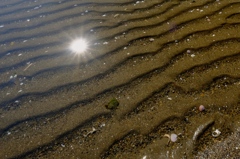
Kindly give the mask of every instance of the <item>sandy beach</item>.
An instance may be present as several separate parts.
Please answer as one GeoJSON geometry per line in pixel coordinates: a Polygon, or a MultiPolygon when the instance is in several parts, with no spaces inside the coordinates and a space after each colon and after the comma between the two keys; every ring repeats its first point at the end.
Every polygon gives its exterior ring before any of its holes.
{"type": "Polygon", "coordinates": [[[57,0],[1,0],[0,9],[0,147],[0,159],[7,159],[13,158],[22,159],[34,158],[45,159],[178,159],[188,158],[201,159],[240,159],[240,22],[240,0],[133,0],[57,0]],[[87,50],[78,53],[70,48],[72,42],[80,38],[87,42],[87,50]]]}

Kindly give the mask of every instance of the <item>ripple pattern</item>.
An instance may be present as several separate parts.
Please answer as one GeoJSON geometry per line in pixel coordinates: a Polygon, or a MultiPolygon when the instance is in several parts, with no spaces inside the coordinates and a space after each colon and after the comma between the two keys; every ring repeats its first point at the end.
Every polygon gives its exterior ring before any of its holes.
{"type": "MultiPolygon", "coordinates": [[[[87,158],[91,159],[124,158],[199,158],[213,155],[219,149],[215,148],[205,151],[210,147],[219,147],[216,142],[227,144],[226,139],[238,138],[237,132],[239,127],[240,100],[240,2],[236,0],[153,0],[149,1],[125,0],[114,1],[110,0],[64,0],[60,1],[34,0],[25,1],[21,0],[2,0],[0,6],[0,48],[0,158],[87,158]],[[76,55],[69,50],[69,45],[72,40],[81,36],[89,39],[90,48],[82,55],[76,55]],[[118,109],[110,110],[105,107],[112,98],[116,98],[119,103],[118,109]],[[168,139],[163,135],[175,133],[179,136],[177,142],[168,143],[168,139]],[[212,129],[218,129],[222,132],[218,138],[212,138],[212,129]],[[206,110],[201,113],[198,109],[198,105],[204,105],[206,110]]],[[[240,153],[231,151],[230,157],[240,157],[240,153]]]]}

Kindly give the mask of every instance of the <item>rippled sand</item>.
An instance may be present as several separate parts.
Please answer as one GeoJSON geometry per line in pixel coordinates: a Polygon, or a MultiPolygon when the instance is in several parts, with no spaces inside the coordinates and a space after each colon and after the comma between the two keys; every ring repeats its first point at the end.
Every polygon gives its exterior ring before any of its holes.
{"type": "Polygon", "coordinates": [[[131,0],[83,0],[79,1],[75,0],[52,1],[46,0],[2,0],[0,6],[0,80],[0,158],[65,158],[94,159],[118,158],[129,159],[140,158],[144,159],[187,158],[240,158],[239,136],[240,130],[240,0],[145,0],[141,1],[131,0]],[[87,38],[90,48],[83,54],[75,54],[68,48],[72,41],[80,37],[87,38]],[[120,103],[117,109],[107,109],[106,105],[114,98],[120,103]],[[168,139],[165,134],[178,134],[178,141],[168,143],[168,139]],[[212,137],[217,129],[221,132],[218,137],[212,137]],[[205,111],[199,111],[199,105],[204,105],[205,111]]]}

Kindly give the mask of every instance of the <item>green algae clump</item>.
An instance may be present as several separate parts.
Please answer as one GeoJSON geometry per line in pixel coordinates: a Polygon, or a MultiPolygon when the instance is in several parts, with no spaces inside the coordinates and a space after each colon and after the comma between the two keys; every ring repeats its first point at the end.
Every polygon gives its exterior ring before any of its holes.
{"type": "Polygon", "coordinates": [[[119,103],[117,99],[116,98],[112,98],[114,99],[111,99],[109,103],[106,105],[104,106],[108,109],[112,109],[110,110],[116,109],[119,105],[119,103]]]}

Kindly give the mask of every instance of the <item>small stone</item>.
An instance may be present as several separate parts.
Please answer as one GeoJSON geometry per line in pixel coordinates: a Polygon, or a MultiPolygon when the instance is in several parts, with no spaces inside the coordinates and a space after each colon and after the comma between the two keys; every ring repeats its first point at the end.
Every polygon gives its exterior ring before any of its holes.
{"type": "Polygon", "coordinates": [[[119,14],[115,14],[114,17],[114,18],[119,16],[119,14]]]}
{"type": "Polygon", "coordinates": [[[107,45],[109,43],[107,42],[103,42],[103,45],[107,45]]]}
{"type": "Polygon", "coordinates": [[[150,38],[149,41],[153,42],[154,40],[154,38],[150,38]]]}
{"type": "Polygon", "coordinates": [[[106,125],[107,124],[103,123],[99,126],[101,127],[105,127],[106,125]]]}

